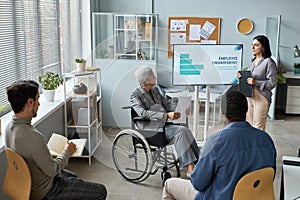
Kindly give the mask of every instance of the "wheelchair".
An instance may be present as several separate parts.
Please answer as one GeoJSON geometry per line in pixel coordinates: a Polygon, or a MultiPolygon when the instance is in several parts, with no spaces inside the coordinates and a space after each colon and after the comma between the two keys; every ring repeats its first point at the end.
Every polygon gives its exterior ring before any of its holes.
{"type": "Polygon", "coordinates": [[[156,131],[142,130],[138,128],[137,123],[142,121],[145,122],[154,123],[150,119],[146,119],[138,116],[132,107],[128,106],[122,108],[131,110],[131,129],[126,129],[119,132],[113,141],[112,154],[113,161],[118,172],[127,180],[134,183],[141,182],[145,180],[151,175],[156,174],[159,169],[162,169],[161,176],[164,185],[166,180],[171,177],[171,173],[167,171],[171,168],[176,167],[177,177],[180,177],[180,173],[178,164],[179,162],[175,155],[172,153],[167,151],[167,142],[165,136],[165,126],[162,127],[162,131],[156,131]]]}

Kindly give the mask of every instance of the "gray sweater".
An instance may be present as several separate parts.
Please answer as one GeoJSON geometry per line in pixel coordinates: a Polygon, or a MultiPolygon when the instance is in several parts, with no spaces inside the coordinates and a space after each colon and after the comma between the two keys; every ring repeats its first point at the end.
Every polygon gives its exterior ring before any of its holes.
{"type": "Polygon", "coordinates": [[[6,147],[10,148],[14,150],[22,156],[25,160],[30,170],[32,180],[31,199],[42,199],[51,188],[53,184],[54,177],[68,164],[69,157],[70,157],[69,153],[65,151],[58,156],[54,160],[51,156],[47,147],[47,143],[45,137],[36,129],[31,125],[31,118],[19,118],[13,117],[12,121],[7,125],[5,132],[5,141],[6,147]]]}
{"type": "Polygon", "coordinates": [[[277,82],[277,70],[276,65],[273,59],[269,57],[270,58],[265,58],[260,60],[254,68],[254,60],[251,61],[249,69],[250,69],[252,73],[252,77],[254,78],[256,82],[255,86],[267,100],[270,105],[271,101],[271,98],[272,94],[271,90],[276,86],[277,82]]]}

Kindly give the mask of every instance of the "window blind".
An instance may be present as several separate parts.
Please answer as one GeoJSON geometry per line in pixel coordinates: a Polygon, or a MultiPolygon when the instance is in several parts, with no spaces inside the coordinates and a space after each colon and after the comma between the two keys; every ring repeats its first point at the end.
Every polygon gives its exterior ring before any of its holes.
{"type": "Polygon", "coordinates": [[[0,0],[0,58],[1,62],[0,67],[1,72],[0,91],[0,104],[8,105],[5,88],[11,83],[16,80],[26,78],[26,56],[25,52],[26,47],[25,43],[24,26],[24,2],[20,1],[6,0],[0,0]]]}
{"type": "Polygon", "coordinates": [[[65,0],[60,0],[60,22],[61,44],[61,59],[63,72],[69,72],[75,69],[75,58],[81,58],[82,47],[81,43],[82,39],[81,28],[81,11],[80,0],[71,0],[73,1],[65,0]]]}
{"type": "Polygon", "coordinates": [[[22,79],[30,79],[37,80],[37,76],[51,70],[59,73],[64,72],[69,72],[75,68],[74,58],[81,57],[82,48],[81,41],[81,15],[80,0],[0,0],[0,55],[1,63],[0,68],[1,72],[0,93],[0,105],[9,105],[7,100],[5,88],[13,82],[22,79]]]}
{"type": "Polygon", "coordinates": [[[5,88],[13,82],[22,79],[32,79],[37,80],[37,76],[45,71],[52,70],[52,71],[61,72],[60,65],[60,46],[59,37],[58,14],[58,0],[53,0],[0,0],[0,55],[1,63],[0,67],[2,74],[1,73],[0,92],[0,104],[8,105],[5,88]]]}

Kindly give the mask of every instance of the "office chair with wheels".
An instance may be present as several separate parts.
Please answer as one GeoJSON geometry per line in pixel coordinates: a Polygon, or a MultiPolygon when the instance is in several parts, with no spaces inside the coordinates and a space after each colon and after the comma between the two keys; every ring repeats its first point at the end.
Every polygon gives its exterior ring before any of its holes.
{"type": "Polygon", "coordinates": [[[162,168],[161,177],[163,181],[163,185],[166,180],[172,176],[167,170],[173,167],[176,167],[177,173],[177,177],[180,177],[180,173],[178,165],[178,160],[173,153],[167,151],[167,143],[164,132],[166,128],[162,127],[162,131],[141,130],[137,128],[136,124],[140,121],[155,123],[155,121],[139,117],[132,107],[128,106],[129,107],[123,107],[123,109],[131,109],[132,129],[126,129],[121,131],[115,138],[113,143],[112,154],[113,160],[116,167],[118,171],[123,177],[129,181],[134,182],[140,182],[145,180],[151,175],[155,174],[159,168],[162,168]]]}
{"type": "Polygon", "coordinates": [[[275,200],[274,190],[273,186],[274,174],[274,169],[271,167],[267,167],[250,172],[243,176],[238,182],[235,188],[233,196],[233,200],[275,200]]]}
{"type": "Polygon", "coordinates": [[[3,186],[3,192],[11,198],[15,200],[27,200],[30,198],[31,184],[31,177],[29,169],[26,162],[25,161],[19,154],[12,150],[8,148],[6,149],[7,163],[7,169],[3,186]]]}

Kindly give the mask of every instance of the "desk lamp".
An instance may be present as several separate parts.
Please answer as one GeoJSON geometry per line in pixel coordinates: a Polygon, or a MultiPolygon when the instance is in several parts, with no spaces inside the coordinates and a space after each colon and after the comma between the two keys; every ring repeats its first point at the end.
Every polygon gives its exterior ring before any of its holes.
{"type": "Polygon", "coordinates": [[[294,54],[294,58],[300,57],[300,50],[299,50],[297,45],[296,44],[293,48],[294,54]]]}
{"type": "Polygon", "coordinates": [[[300,51],[297,45],[295,45],[292,49],[291,47],[283,46],[280,45],[279,47],[286,48],[292,50],[293,50],[294,54],[294,58],[300,57],[300,51]]]}

